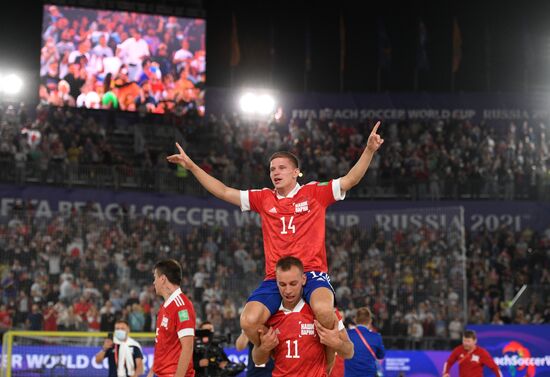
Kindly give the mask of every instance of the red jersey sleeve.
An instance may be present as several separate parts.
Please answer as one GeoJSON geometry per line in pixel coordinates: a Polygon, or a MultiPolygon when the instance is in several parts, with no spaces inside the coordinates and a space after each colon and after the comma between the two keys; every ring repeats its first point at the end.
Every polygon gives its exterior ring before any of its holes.
{"type": "Polygon", "coordinates": [[[461,352],[460,346],[456,347],[450,355],[446,362],[445,362],[443,370],[443,374],[448,373],[454,364],[458,359],[459,356],[461,352]]]}
{"type": "Polygon", "coordinates": [[[315,197],[325,208],[334,203],[345,198],[345,192],[341,192],[340,182],[340,178],[334,179],[328,182],[323,182],[311,183],[315,185],[315,189],[314,193],[315,197]]]}
{"type": "Polygon", "coordinates": [[[187,336],[194,336],[196,321],[194,311],[184,307],[182,308],[177,308],[180,310],[175,311],[175,316],[174,320],[176,324],[177,333],[179,338],[187,336]]]}
{"type": "Polygon", "coordinates": [[[490,354],[484,349],[482,349],[480,353],[481,355],[481,362],[486,366],[490,368],[494,372],[496,377],[502,377],[501,371],[490,354]]]}
{"type": "Polygon", "coordinates": [[[268,189],[263,189],[257,190],[244,190],[240,191],[241,211],[252,211],[256,212],[261,213],[263,198],[265,194],[271,191],[268,189]]]}

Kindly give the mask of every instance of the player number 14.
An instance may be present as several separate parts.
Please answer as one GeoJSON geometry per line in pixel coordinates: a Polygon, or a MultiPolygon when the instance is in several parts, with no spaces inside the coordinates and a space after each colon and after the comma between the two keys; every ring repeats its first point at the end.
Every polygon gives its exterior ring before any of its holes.
{"type": "Polygon", "coordinates": [[[294,353],[292,356],[291,352],[291,340],[287,340],[286,342],[287,346],[287,353],[286,358],[300,358],[299,354],[298,353],[298,340],[296,340],[292,341],[292,342],[294,345],[294,353]]]}
{"type": "Polygon", "coordinates": [[[296,232],[295,226],[293,223],[294,216],[291,216],[289,219],[288,224],[286,223],[286,219],[287,218],[283,217],[280,218],[282,223],[282,229],[281,234],[288,234],[288,230],[291,230],[293,234],[294,233],[296,232]]]}

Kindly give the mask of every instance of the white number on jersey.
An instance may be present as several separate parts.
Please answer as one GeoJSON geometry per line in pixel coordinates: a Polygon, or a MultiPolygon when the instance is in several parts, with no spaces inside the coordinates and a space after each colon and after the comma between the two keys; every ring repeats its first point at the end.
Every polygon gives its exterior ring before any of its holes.
{"type": "Polygon", "coordinates": [[[288,234],[288,231],[286,230],[291,230],[293,234],[294,233],[296,232],[295,225],[293,224],[293,220],[294,216],[291,216],[288,222],[288,224],[286,224],[286,219],[285,217],[281,217],[282,225],[282,229],[281,234],[288,234]]]}
{"type": "Polygon", "coordinates": [[[286,342],[287,346],[287,351],[286,358],[300,358],[298,351],[298,340],[294,340],[292,343],[294,344],[294,353],[292,356],[291,351],[291,340],[287,340],[286,342]]]}

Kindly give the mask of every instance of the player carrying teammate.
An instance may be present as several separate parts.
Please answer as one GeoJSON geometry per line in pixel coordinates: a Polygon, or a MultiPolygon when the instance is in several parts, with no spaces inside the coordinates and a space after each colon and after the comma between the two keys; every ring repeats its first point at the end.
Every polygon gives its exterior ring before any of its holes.
{"type": "Polygon", "coordinates": [[[260,330],[260,345],[253,347],[253,359],[256,364],[265,364],[272,355],[274,362],[273,377],[299,377],[303,376],[314,377],[327,377],[327,358],[325,354],[325,345],[334,350],[343,358],[347,359],[353,357],[354,348],[340,317],[337,326],[334,330],[324,328],[315,320],[311,308],[302,298],[303,288],[306,282],[301,261],[295,257],[289,256],[278,260],[276,267],[276,278],[282,301],[279,310],[267,320],[268,331],[260,330]]]}
{"type": "Polygon", "coordinates": [[[216,197],[239,207],[244,211],[252,210],[258,212],[262,220],[262,228],[264,243],[266,280],[252,293],[241,315],[241,326],[250,340],[255,344],[259,344],[258,329],[262,328],[268,318],[278,310],[281,302],[275,279],[275,265],[277,260],[288,255],[296,256],[303,262],[307,277],[304,293],[305,301],[311,306],[316,318],[325,328],[333,329],[336,322],[334,311],[334,293],[327,274],[327,262],[325,244],[325,210],[331,204],[344,198],[346,192],[359,183],[366,172],[374,154],[382,144],[384,140],[376,133],[381,122],[377,122],[369,136],[366,147],[358,161],[345,176],[324,183],[312,182],[302,186],[296,182],[300,172],[298,159],[290,152],[277,152],[270,158],[270,177],[275,189],[241,191],[229,187],[207,173],[191,160],[181,147],[176,143],[179,153],[166,157],[169,162],[178,164],[191,172],[203,187],[216,197]]]}

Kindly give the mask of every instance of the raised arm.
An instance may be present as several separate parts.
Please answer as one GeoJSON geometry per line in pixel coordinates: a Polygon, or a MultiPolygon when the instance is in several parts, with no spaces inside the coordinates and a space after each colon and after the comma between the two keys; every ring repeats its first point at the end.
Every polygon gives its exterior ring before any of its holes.
{"type": "Polygon", "coordinates": [[[236,189],[227,186],[217,179],[207,173],[190,159],[178,143],[175,144],[179,151],[179,154],[175,154],[167,157],[167,160],[172,163],[178,164],[191,172],[203,187],[213,195],[218,198],[225,201],[240,207],[241,203],[240,198],[240,191],[236,189]]]}
{"type": "Polygon", "coordinates": [[[373,128],[368,138],[367,145],[356,164],[355,164],[345,176],[341,177],[340,184],[342,192],[345,192],[357,185],[365,174],[370,164],[374,154],[377,151],[384,141],[377,133],[380,124],[379,120],[373,128]]]}

